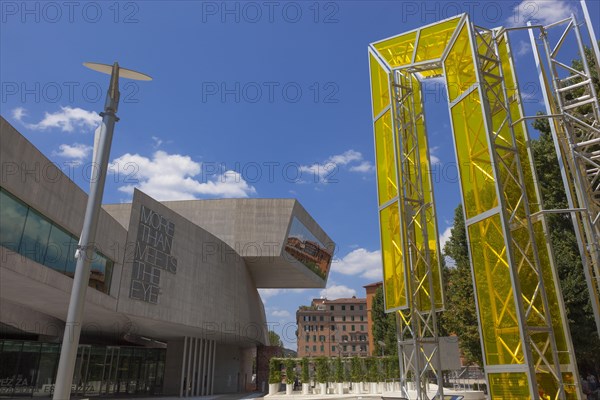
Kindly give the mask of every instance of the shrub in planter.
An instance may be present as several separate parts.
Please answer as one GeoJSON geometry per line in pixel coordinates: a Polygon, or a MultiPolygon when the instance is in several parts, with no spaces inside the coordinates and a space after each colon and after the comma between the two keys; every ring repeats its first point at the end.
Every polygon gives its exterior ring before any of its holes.
{"type": "Polygon", "coordinates": [[[302,358],[301,363],[301,372],[302,390],[302,394],[304,395],[309,395],[310,381],[309,366],[309,362],[308,358],[302,358]]]}
{"type": "Polygon", "coordinates": [[[334,366],[334,374],[333,379],[337,384],[337,394],[343,394],[343,390],[344,370],[344,366],[341,357],[339,357],[335,359],[334,366]]]}
{"type": "Polygon", "coordinates": [[[294,383],[296,378],[296,373],[295,369],[296,365],[296,361],[291,358],[289,358],[285,360],[286,375],[286,394],[292,394],[293,388],[294,383]]]}
{"type": "Polygon", "coordinates": [[[327,382],[329,375],[329,367],[327,358],[323,357],[319,357],[316,361],[316,379],[320,386],[320,394],[322,395],[326,394],[326,388],[327,382]]]}
{"type": "Polygon", "coordinates": [[[275,358],[271,358],[269,365],[269,394],[274,394],[279,391],[279,387],[281,383],[281,361],[275,358]]]}
{"type": "Polygon", "coordinates": [[[377,359],[373,357],[368,357],[370,358],[365,359],[365,363],[367,375],[367,380],[370,384],[370,393],[372,394],[377,392],[378,370],[377,359]]]}
{"type": "Polygon", "coordinates": [[[364,379],[364,375],[363,368],[361,360],[357,357],[353,357],[351,361],[351,371],[350,373],[353,384],[352,385],[353,389],[353,393],[362,393],[362,383],[364,379]]]}

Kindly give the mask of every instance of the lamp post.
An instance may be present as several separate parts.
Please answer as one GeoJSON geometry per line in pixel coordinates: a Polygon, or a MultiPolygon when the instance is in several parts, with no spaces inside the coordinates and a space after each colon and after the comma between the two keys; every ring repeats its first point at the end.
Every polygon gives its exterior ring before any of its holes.
{"type": "Polygon", "coordinates": [[[140,80],[151,80],[150,76],[132,70],[120,68],[116,61],[113,65],[94,63],[84,63],[85,66],[93,70],[111,75],[110,83],[105,104],[104,112],[100,113],[102,117],[102,123],[94,145],[94,153],[89,193],[81,236],[75,255],[77,261],[68,310],[53,396],[53,400],[68,400],[70,396],[76,357],[79,343],[86,291],[88,284],[90,272],[90,264],[95,252],[95,240],[98,218],[102,200],[115,122],[119,120],[116,115],[119,101],[119,77],[140,80]]]}
{"type": "Polygon", "coordinates": [[[385,356],[384,350],[386,345],[386,343],[380,340],[377,342],[381,348],[382,354],[382,356],[385,356]]]}

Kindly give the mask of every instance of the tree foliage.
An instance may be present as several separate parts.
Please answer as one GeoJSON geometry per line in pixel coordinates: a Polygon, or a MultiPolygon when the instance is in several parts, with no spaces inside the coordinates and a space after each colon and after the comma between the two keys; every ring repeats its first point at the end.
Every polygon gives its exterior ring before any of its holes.
{"type": "Polygon", "coordinates": [[[283,347],[283,345],[280,336],[275,332],[271,330],[269,330],[268,333],[270,345],[273,346],[283,347]]]}
{"type": "Polygon", "coordinates": [[[397,355],[397,349],[396,322],[394,313],[385,314],[384,310],[383,287],[378,287],[374,296],[371,312],[373,323],[372,331],[374,344],[374,348],[373,355],[382,355],[382,347],[379,343],[380,341],[385,344],[384,349],[383,348],[385,355],[397,355]]]}

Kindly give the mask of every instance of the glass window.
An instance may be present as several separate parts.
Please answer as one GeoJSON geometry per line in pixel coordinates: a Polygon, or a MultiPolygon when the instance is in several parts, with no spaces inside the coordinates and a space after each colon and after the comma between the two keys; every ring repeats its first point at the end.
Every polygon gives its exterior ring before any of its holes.
{"type": "Polygon", "coordinates": [[[354,305],[351,305],[350,308],[351,311],[355,310],[354,309],[354,305]]]}
{"type": "Polygon", "coordinates": [[[64,274],[66,267],[66,263],[68,254],[71,249],[71,242],[73,238],[63,230],[53,224],[51,229],[46,252],[43,264],[64,274]]]}
{"type": "Polygon", "coordinates": [[[340,306],[342,307],[342,311],[345,311],[346,307],[345,309],[345,305],[340,306]]]}
{"type": "Polygon", "coordinates": [[[316,351],[316,345],[313,345],[313,351],[316,351]]]}
{"type": "Polygon", "coordinates": [[[42,263],[46,250],[51,224],[39,214],[33,210],[29,209],[19,249],[19,253],[39,263],[42,263]]]}
{"type": "Polygon", "coordinates": [[[320,321],[324,321],[324,316],[321,315],[319,318],[320,321]]]}
{"type": "Polygon", "coordinates": [[[342,330],[345,331],[346,331],[346,325],[342,325],[342,330]]]}
{"type": "Polygon", "coordinates": [[[324,350],[324,345],[321,345],[320,347],[320,351],[323,352],[324,350]]]}
{"type": "MultiPolygon", "coordinates": [[[[76,264],[76,260],[74,256],[78,239],[66,231],[54,224],[45,217],[4,190],[0,190],[0,244],[21,254],[41,264],[58,271],[73,278],[76,264]]],[[[112,277],[113,261],[96,252],[91,264],[91,273],[89,285],[103,292],[108,294],[112,277]]]]}
{"type": "Polygon", "coordinates": [[[361,310],[361,312],[364,308],[364,306],[363,305],[359,305],[359,310],[361,310]]]}
{"type": "Polygon", "coordinates": [[[335,352],[336,350],[336,346],[332,346],[331,348],[332,352],[335,352]]]}
{"type": "Polygon", "coordinates": [[[331,311],[334,311],[334,305],[331,305],[330,308],[331,311]]]}
{"type": "Polygon", "coordinates": [[[351,330],[354,331],[355,331],[355,325],[351,325],[351,330]]]}
{"type": "Polygon", "coordinates": [[[17,251],[19,246],[27,214],[27,207],[18,201],[2,189],[0,192],[0,244],[10,250],[17,251]]]}

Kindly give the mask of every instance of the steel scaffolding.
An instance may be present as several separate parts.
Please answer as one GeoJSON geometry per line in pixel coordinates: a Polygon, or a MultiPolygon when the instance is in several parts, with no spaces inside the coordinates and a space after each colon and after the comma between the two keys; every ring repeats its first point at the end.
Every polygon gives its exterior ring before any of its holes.
{"type": "MultiPolygon", "coordinates": [[[[580,399],[578,376],[560,285],[548,236],[547,213],[558,210],[544,210],[532,157],[524,112],[509,41],[509,28],[488,29],[474,26],[465,14],[370,44],[369,51],[379,211],[386,311],[397,314],[402,392],[407,397],[409,382],[413,382],[419,399],[428,399],[427,384],[432,377],[441,382],[436,395],[443,396],[436,314],[444,308],[440,266],[440,253],[422,95],[422,80],[443,76],[446,84],[456,158],[458,162],[462,199],[486,377],[491,398],[537,398],[542,395],[555,399],[580,399]]],[[[576,112],[583,106],[595,104],[593,116],[570,113],[567,122],[577,125],[579,142],[570,148],[579,151],[577,158],[585,151],[587,169],[572,169],[582,178],[571,186],[573,191],[587,179],[587,193],[600,189],[600,182],[597,96],[567,104],[576,112]]],[[[582,79],[558,94],[582,88],[589,83],[582,79]]],[[[597,213],[587,219],[588,226],[599,222],[597,213]]],[[[583,234],[587,234],[584,218],[580,217],[583,234]]],[[[585,215],[573,209],[573,215],[585,215]]],[[[592,199],[600,201],[600,194],[592,199]]]]}

